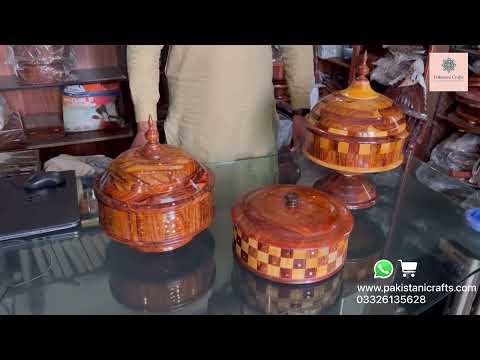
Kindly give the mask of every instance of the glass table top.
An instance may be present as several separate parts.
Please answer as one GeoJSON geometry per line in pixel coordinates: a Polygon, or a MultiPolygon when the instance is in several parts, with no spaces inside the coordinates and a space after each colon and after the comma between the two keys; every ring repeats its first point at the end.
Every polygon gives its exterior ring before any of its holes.
{"type": "MultiPolygon", "coordinates": [[[[215,219],[211,226],[185,247],[167,254],[143,254],[111,241],[95,221],[86,222],[78,229],[22,241],[16,240],[0,243],[0,314],[288,314],[421,314],[451,293],[448,287],[460,284],[480,268],[480,237],[463,222],[464,207],[447,196],[433,190],[419,179],[418,173],[428,171],[425,164],[412,158],[401,168],[387,173],[368,175],[378,191],[377,205],[371,209],[354,211],[354,230],[349,240],[348,256],[344,268],[334,277],[315,284],[290,286],[277,284],[260,278],[244,269],[234,258],[232,247],[233,234],[230,209],[239,196],[257,188],[279,182],[278,157],[267,157],[210,165],[216,177],[215,194],[215,219]],[[389,259],[395,268],[390,279],[374,279],[374,264],[381,259],[389,259]],[[402,271],[402,267],[417,261],[415,277],[402,271]]],[[[299,156],[296,160],[302,172],[299,184],[312,185],[317,179],[329,175],[328,171],[299,156]]]]}

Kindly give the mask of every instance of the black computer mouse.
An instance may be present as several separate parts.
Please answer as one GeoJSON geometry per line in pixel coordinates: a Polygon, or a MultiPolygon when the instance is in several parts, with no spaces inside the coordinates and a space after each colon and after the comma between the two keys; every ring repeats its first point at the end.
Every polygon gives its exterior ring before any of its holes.
{"type": "Polygon", "coordinates": [[[41,172],[33,175],[26,180],[24,184],[24,188],[31,191],[34,190],[38,190],[46,188],[54,188],[60,186],[64,184],[66,180],[64,174],[60,172],[41,172]]]}

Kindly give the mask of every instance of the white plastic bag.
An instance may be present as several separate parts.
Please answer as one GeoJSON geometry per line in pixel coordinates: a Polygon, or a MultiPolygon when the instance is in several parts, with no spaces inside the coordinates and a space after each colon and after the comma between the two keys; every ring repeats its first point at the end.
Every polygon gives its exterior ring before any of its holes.
{"type": "Polygon", "coordinates": [[[279,150],[284,147],[288,147],[290,144],[292,140],[293,134],[293,125],[291,119],[284,117],[284,115],[283,114],[279,114],[279,123],[277,137],[277,150],[279,150]]]}
{"type": "Polygon", "coordinates": [[[0,94],[0,130],[3,130],[7,123],[9,114],[10,114],[10,109],[5,99],[0,94]]]}

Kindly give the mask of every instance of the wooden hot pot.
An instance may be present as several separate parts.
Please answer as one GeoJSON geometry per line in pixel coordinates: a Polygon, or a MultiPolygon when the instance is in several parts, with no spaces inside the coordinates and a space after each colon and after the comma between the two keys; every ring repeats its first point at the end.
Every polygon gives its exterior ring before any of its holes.
{"type": "Polygon", "coordinates": [[[291,185],[274,185],[251,192],[242,197],[232,208],[232,216],[234,227],[233,251],[241,264],[259,276],[275,282],[290,284],[303,284],[314,283],[329,278],[339,271],[344,264],[347,250],[348,238],[353,226],[353,217],[341,202],[328,195],[310,187],[291,185]]]}
{"type": "Polygon", "coordinates": [[[99,220],[105,232],[113,239],[144,252],[164,252],[173,250],[187,244],[193,237],[207,228],[213,220],[213,196],[214,176],[208,168],[196,161],[187,152],[172,146],[159,144],[157,126],[150,120],[150,128],[146,135],[148,142],[144,147],[129,150],[123,153],[111,163],[110,167],[97,181],[94,188],[99,204],[99,220]]]}
{"type": "Polygon", "coordinates": [[[365,52],[363,64],[359,68],[359,76],[347,89],[330,94],[320,100],[307,117],[307,130],[304,153],[309,159],[317,164],[336,171],[339,175],[331,176],[327,181],[314,184],[317,188],[333,195],[344,202],[348,209],[359,209],[374,206],[376,199],[376,192],[374,187],[363,174],[388,171],[396,168],[402,164],[404,159],[403,152],[404,145],[408,136],[407,125],[404,115],[391,99],[378,93],[373,90],[367,77],[369,70],[366,64],[367,57],[365,52]]]}

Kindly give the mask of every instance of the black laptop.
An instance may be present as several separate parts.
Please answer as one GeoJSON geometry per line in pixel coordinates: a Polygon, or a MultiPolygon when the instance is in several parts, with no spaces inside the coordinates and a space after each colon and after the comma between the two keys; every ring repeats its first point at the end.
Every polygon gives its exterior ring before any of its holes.
{"type": "Polygon", "coordinates": [[[0,180],[0,240],[8,240],[18,238],[30,237],[52,232],[73,228],[79,226],[80,222],[80,213],[77,194],[77,188],[75,174],[73,171],[62,172],[65,176],[65,183],[55,188],[48,188],[32,191],[25,190],[24,185],[30,175],[24,175],[12,177],[0,180]]]}

